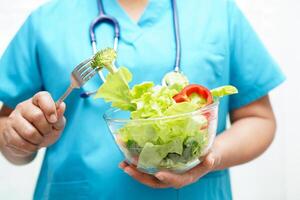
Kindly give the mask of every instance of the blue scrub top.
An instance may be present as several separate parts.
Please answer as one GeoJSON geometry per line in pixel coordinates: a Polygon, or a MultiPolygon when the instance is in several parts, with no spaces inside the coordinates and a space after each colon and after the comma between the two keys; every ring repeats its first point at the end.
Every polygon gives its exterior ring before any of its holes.
{"type": "MultiPolygon", "coordinates": [[[[229,174],[228,170],[219,171],[208,174],[197,182],[181,189],[153,189],[134,180],[118,168],[118,163],[124,159],[114,142],[102,117],[103,114],[110,106],[99,99],[80,99],[79,94],[83,91],[89,91],[98,88],[102,82],[96,76],[82,89],[73,92],[66,101],[67,107],[66,113],[67,125],[59,141],[47,149],[33,199],[110,199],[139,199],[148,200],[182,199],[221,200],[232,199],[229,174]]],[[[228,112],[246,105],[265,95],[284,80],[284,76],[259,39],[233,0],[178,0],[178,5],[182,43],[182,69],[192,83],[202,84],[210,88],[231,84],[239,88],[239,94],[222,99],[219,114],[218,134],[226,128],[226,117],[228,112]]],[[[11,42],[0,61],[0,98],[4,104],[13,108],[20,102],[32,96],[37,92],[43,90],[49,91],[57,100],[69,84],[70,73],[75,65],[92,54],[88,29],[91,22],[98,14],[96,0],[83,1],[79,0],[53,0],[32,13],[11,42]]],[[[164,74],[173,68],[175,57],[175,47],[173,31],[171,5],[169,0],[151,0],[138,23],[134,23],[115,0],[104,0],[105,11],[118,19],[121,27],[121,36],[117,64],[129,67],[134,75],[133,84],[148,80],[159,84],[164,74]]],[[[111,26],[103,24],[96,31],[98,42],[98,49],[111,46],[113,42],[113,32],[111,26]]]]}

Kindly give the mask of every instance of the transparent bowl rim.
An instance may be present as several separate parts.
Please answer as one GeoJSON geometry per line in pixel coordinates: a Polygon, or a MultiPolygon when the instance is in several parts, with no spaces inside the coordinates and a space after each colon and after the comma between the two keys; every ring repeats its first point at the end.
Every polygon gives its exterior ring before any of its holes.
{"type": "Polygon", "coordinates": [[[135,122],[142,122],[153,121],[170,119],[188,116],[192,116],[197,114],[207,112],[207,111],[215,109],[219,105],[219,101],[215,101],[215,102],[209,105],[199,109],[191,112],[174,115],[168,116],[158,117],[154,118],[142,119],[129,119],[115,118],[111,118],[110,115],[116,112],[122,111],[121,109],[117,108],[111,108],[106,111],[103,116],[103,117],[106,121],[122,123],[135,122]]]}

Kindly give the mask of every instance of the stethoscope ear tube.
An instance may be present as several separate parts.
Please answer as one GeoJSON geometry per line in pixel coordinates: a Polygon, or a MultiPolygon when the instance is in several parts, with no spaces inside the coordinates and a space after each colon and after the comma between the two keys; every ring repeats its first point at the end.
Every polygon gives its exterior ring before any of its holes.
{"type": "MultiPolygon", "coordinates": [[[[107,23],[112,25],[114,30],[114,50],[117,51],[118,49],[118,44],[120,36],[120,26],[116,18],[113,17],[105,14],[102,2],[101,0],[97,0],[98,10],[99,10],[99,14],[92,22],[89,28],[90,40],[93,51],[93,54],[97,53],[97,42],[95,32],[96,27],[101,23],[107,23]]],[[[176,72],[180,72],[181,70],[180,66],[181,56],[181,43],[179,21],[178,12],[177,7],[176,0],[171,0],[173,16],[173,22],[175,39],[176,47],[176,56],[173,70],[176,72]]],[[[89,97],[91,95],[97,93],[95,92],[85,92],[80,95],[80,97],[85,98],[89,97]]],[[[103,82],[105,82],[105,78],[102,72],[100,71],[99,70],[99,75],[103,82]]]]}
{"type": "Polygon", "coordinates": [[[114,49],[115,47],[117,51],[117,47],[116,42],[117,44],[120,37],[120,26],[117,20],[114,18],[110,16],[106,15],[102,14],[104,15],[100,15],[95,19],[94,19],[90,26],[89,30],[90,36],[90,41],[92,45],[96,46],[97,42],[95,34],[95,30],[98,25],[103,22],[105,22],[111,24],[113,24],[112,25],[114,29],[114,49]]]}
{"type": "Polygon", "coordinates": [[[176,55],[174,69],[175,72],[180,72],[181,68],[180,70],[181,52],[181,42],[179,22],[178,12],[177,7],[176,0],[171,0],[172,2],[173,20],[174,31],[176,47],[176,55]]]}
{"type": "Polygon", "coordinates": [[[89,29],[90,37],[90,41],[93,48],[93,53],[95,54],[97,51],[97,42],[95,32],[96,27],[102,23],[107,23],[112,25],[114,29],[114,47],[115,51],[117,51],[119,38],[120,38],[120,27],[119,23],[116,18],[113,17],[106,14],[105,13],[102,2],[101,0],[97,0],[98,12],[99,12],[98,16],[94,19],[90,25],[89,29]]]}

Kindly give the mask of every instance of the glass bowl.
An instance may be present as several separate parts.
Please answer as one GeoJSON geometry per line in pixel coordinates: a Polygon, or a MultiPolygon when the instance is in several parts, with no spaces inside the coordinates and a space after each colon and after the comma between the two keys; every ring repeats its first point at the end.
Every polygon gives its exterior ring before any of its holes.
{"type": "Polygon", "coordinates": [[[116,143],[124,156],[127,162],[136,166],[138,170],[149,174],[153,174],[159,171],[166,170],[178,173],[183,173],[199,164],[207,153],[211,147],[216,135],[218,116],[218,111],[219,101],[193,112],[163,117],[144,119],[140,119],[130,120],[130,112],[112,108],[105,112],[104,118],[116,143]]]}

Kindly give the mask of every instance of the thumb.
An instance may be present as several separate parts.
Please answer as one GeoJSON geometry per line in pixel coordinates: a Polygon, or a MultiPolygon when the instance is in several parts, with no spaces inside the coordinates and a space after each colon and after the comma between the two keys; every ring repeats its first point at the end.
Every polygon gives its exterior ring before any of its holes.
{"type": "Polygon", "coordinates": [[[203,159],[203,160],[200,164],[189,171],[189,173],[193,175],[195,177],[199,177],[199,178],[203,176],[213,170],[216,165],[217,161],[217,157],[216,156],[213,152],[209,152],[203,159]]]}
{"type": "Polygon", "coordinates": [[[57,108],[57,115],[58,119],[62,118],[66,109],[66,104],[63,102],[59,104],[57,108]]]}
{"type": "Polygon", "coordinates": [[[54,129],[59,131],[63,129],[65,125],[66,120],[64,116],[64,113],[66,108],[66,104],[63,102],[62,102],[57,109],[58,122],[57,120],[57,122],[53,124],[53,127],[54,129]]]}

